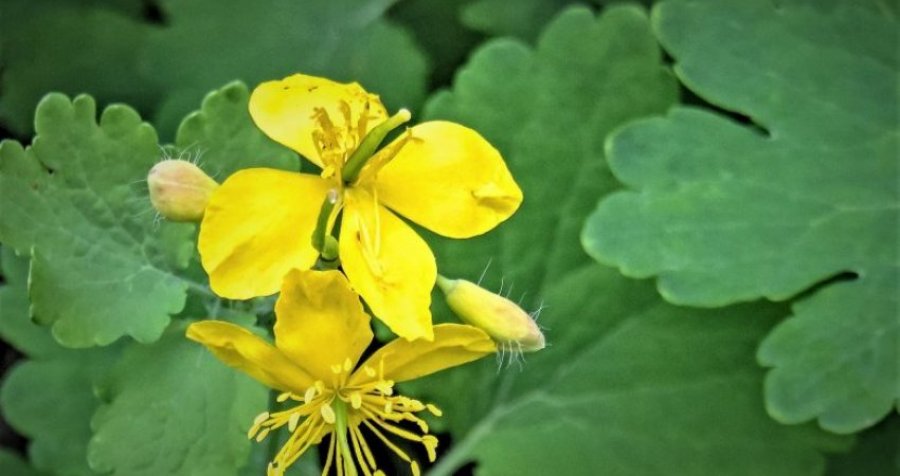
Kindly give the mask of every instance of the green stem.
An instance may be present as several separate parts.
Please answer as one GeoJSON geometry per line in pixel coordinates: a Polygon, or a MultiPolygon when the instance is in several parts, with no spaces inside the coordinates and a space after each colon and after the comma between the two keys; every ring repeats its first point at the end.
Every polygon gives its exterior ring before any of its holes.
{"type": "Polygon", "coordinates": [[[201,296],[207,297],[220,298],[206,285],[204,285],[183,277],[179,277],[182,283],[187,286],[188,291],[201,296]]]}
{"type": "Polygon", "coordinates": [[[405,109],[401,110],[374,128],[365,136],[360,144],[343,166],[342,171],[342,178],[343,182],[349,184],[355,182],[360,172],[364,166],[373,155],[387,135],[393,130],[407,122],[411,119],[411,114],[409,110],[405,109]]]}

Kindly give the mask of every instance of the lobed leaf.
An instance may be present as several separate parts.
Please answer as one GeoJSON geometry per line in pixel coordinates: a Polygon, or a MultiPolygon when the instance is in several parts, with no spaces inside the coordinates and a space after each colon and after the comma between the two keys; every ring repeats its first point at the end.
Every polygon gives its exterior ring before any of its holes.
{"type": "Polygon", "coordinates": [[[263,167],[297,171],[300,167],[299,157],[295,153],[271,140],[253,123],[248,107],[250,92],[245,84],[235,81],[207,94],[202,103],[201,108],[185,117],[178,129],[176,136],[175,145],[182,153],[196,158],[206,173],[221,183],[234,172],[244,168],[263,167]]]}
{"type": "Polygon", "coordinates": [[[581,225],[599,197],[619,188],[604,164],[604,136],[630,120],[662,112],[676,100],[676,83],[663,64],[644,11],[636,7],[615,7],[598,17],[583,8],[568,9],[549,25],[535,49],[512,40],[494,40],[477,53],[457,77],[452,91],[437,95],[427,107],[431,116],[459,121],[478,130],[500,149],[525,193],[525,201],[516,216],[483,237],[461,243],[432,239],[442,274],[476,280],[488,262],[493,262],[482,283],[495,289],[499,281],[531,296],[524,302],[545,304],[540,316],[550,347],[528,357],[521,370],[484,362],[414,382],[416,394],[429,396],[444,409],[444,419],[453,436],[453,446],[430,472],[432,476],[450,475],[464,463],[475,460],[476,474],[663,474],[820,474],[825,466],[821,452],[845,448],[847,441],[809,427],[787,428],[769,419],[757,396],[764,376],[752,358],[757,343],[782,312],[780,307],[759,303],[709,312],[678,308],[661,301],[650,283],[628,280],[611,270],[596,267],[578,245],[581,225]]]}
{"type": "Polygon", "coordinates": [[[239,469],[247,463],[251,442],[247,439],[246,432],[254,417],[266,408],[268,392],[259,384],[221,364],[206,349],[184,338],[185,323],[177,323],[171,327],[159,341],[149,346],[133,345],[127,349],[108,379],[102,384],[105,403],[95,414],[91,423],[94,433],[88,448],[88,459],[93,467],[105,474],[137,476],[144,475],[237,475],[239,469]]]}
{"type": "Polygon", "coordinates": [[[115,105],[106,109],[97,123],[94,99],[83,95],[72,101],[60,94],[49,95],[39,104],[36,116],[37,135],[30,148],[13,141],[0,142],[0,209],[0,241],[21,253],[30,253],[32,260],[28,289],[36,322],[51,326],[57,341],[68,347],[106,345],[127,334],[144,343],[157,339],[169,321],[169,316],[182,309],[188,284],[173,273],[186,265],[193,252],[193,226],[155,222],[143,180],[160,155],[155,132],[130,108],[115,105]]]}
{"type": "Polygon", "coordinates": [[[599,261],[617,265],[624,274],[635,277],[657,276],[658,289],[670,302],[713,307],[760,298],[787,300],[818,284],[825,283],[795,304],[794,316],[775,329],[759,350],[759,361],[770,368],[765,394],[770,416],[789,424],[817,418],[824,428],[841,433],[854,432],[874,424],[897,405],[900,394],[900,336],[898,242],[898,106],[897,78],[900,58],[894,49],[898,20],[873,2],[744,1],[670,0],[657,5],[653,17],[655,32],[676,61],[676,74],[688,88],[713,104],[748,115],[756,126],[743,125],[710,110],[679,107],[663,118],[650,119],[620,131],[608,142],[609,162],[614,174],[632,189],[607,197],[588,221],[583,236],[586,250],[599,261]],[[853,273],[854,280],[827,281],[844,273],[853,273]]]}

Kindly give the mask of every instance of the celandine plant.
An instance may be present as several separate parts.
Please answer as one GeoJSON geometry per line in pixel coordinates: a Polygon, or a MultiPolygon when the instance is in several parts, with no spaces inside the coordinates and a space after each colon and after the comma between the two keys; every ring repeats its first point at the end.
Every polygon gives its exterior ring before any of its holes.
{"type": "Polygon", "coordinates": [[[250,98],[250,113],[265,134],[300,153],[323,169],[319,176],[262,168],[239,170],[220,186],[193,164],[168,160],[154,166],[148,177],[151,201],[164,217],[178,221],[201,221],[199,248],[213,291],[225,298],[242,299],[281,292],[275,305],[274,345],[235,323],[211,320],[190,324],[186,336],[206,346],[221,360],[280,393],[276,400],[284,408],[260,413],[247,434],[260,442],[284,427],[291,433],[268,467],[268,475],[281,475],[311,447],[328,438],[323,475],[334,467],[338,475],[382,475],[368,440],[378,440],[419,474],[421,465],[391,439],[398,438],[421,443],[433,463],[438,442],[417,412],[442,413],[436,406],[393,393],[395,384],[472,361],[499,350],[519,353],[544,348],[544,337],[532,317],[508,300],[469,283],[438,276],[435,260],[425,242],[387,208],[395,210],[444,236],[462,238],[484,233],[513,214],[523,197],[498,152],[476,132],[452,122],[430,122],[404,130],[384,148],[378,148],[389,133],[411,119],[406,109],[389,118],[379,99],[356,84],[339,84],[323,78],[298,75],[260,85],[250,98]],[[431,325],[430,292],[438,280],[452,308],[467,324],[431,325]],[[401,337],[379,348],[360,364],[374,337],[360,295],[374,314],[401,337]]]}

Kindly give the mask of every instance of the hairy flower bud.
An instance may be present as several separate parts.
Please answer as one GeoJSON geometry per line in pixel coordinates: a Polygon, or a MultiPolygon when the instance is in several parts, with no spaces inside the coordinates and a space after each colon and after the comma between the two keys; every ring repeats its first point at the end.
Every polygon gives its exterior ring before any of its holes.
{"type": "Polygon", "coordinates": [[[196,222],[201,220],[212,193],[219,185],[192,162],[180,160],[163,160],[155,165],[149,172],[147,178],[151,203],[156,210],[164,217],[169,220],[179,222],[196,222]]]}
{"type": "Polygon", "coordinates": [[[461,279],[448,279],[439,275],[436,282],[445,295],[449,306],[465,323],[481,328],[495,341],[509,349],[526,352],[538,351],[545,347],[545,338],[535,320],[519,306],[503,296],[491,292],[469,281],[461,279]]]}

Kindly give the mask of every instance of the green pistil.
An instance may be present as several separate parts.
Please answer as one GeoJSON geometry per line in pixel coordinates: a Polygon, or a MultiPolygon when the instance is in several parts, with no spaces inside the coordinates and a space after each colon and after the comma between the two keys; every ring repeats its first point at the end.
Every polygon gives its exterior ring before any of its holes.
{"type": "Polygon", "coordinates": [[[349,471],[345,474],[348,476],[357,476],[356,468],[347,437],[348,425],[348,413],[347,404],[339,398],[335,398],[332,403],[332,407],[335,413],[335,426],[334,435],[338,438],[337,443],[339,451],[341,451],[343,458],[350,463],[346,467],[349,471]]]}
{"type": "Polygon", "coordinates": [[[345,184],[350,184],[356,181],[360,172],[367,162],[374,154],[386,136],[393,130],[409,121],[411,117],[410,111],[406,109],[402,109],[389,118],[384,122],[372,129],[364,138],[360,144],[343,166],[342,173],[342,179],[345,184]]]}
{"type": "Polygon", "coordinates": [[[329,219],[339,198],[337,190],[331,189],[327,193],[325,198],[321,206],[317,221],[317,224],[312,236],[312,245],[320,254],[323,261],[333,261],[338,257],[337,248],[332,242],[337,241],[327,233],[329,219]]]}

